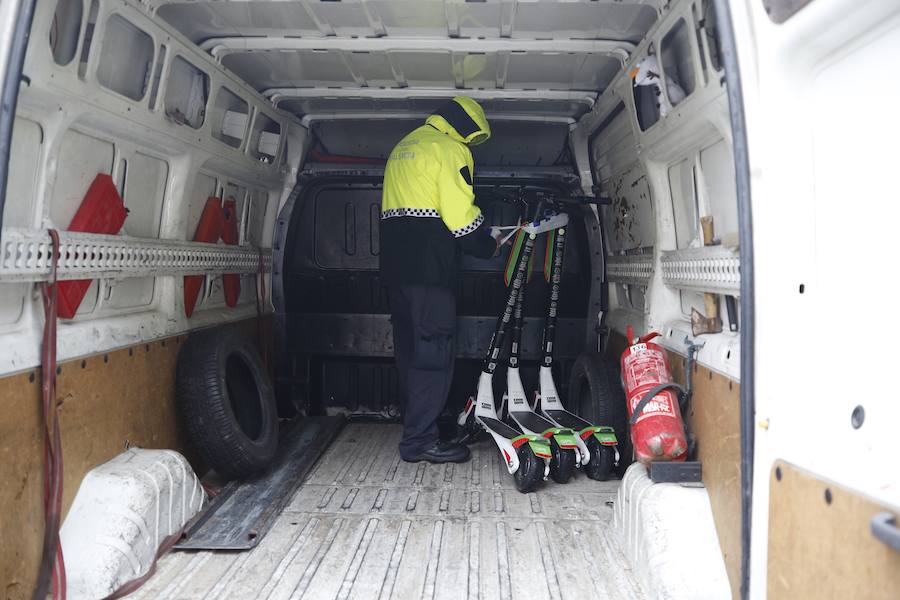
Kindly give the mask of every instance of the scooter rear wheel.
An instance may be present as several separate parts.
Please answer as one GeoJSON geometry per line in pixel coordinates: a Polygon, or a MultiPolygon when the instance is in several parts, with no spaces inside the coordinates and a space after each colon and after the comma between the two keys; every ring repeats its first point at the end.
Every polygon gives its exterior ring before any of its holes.
{"type": "Polygon", "coordinates": [[[564,484],[568,482],[572,476],[576,467],[576,453],[574,449],[560,447],[554,437],[550,437],[550,443],[551,449],[550,476],[557,483],[564,484]]]}
{"type": "Polygon", "coordinates": [[[603,445],[592,435],[586,442],[590,455],[590,460],[584,468],[589,478],[599,481],[604,481],[608,480],[615,467],[615,447],[603,445]]]}
{"type": "Polygon", "coordinates": [[[535,490],[543,479],[544,467],[544,461],[533,453],[528,443],[521,445],[517,450],[517,454],[519,462],[518,468],[513,475],[515,484],[518,491],[522,493],[529,493],[535,490]]]}

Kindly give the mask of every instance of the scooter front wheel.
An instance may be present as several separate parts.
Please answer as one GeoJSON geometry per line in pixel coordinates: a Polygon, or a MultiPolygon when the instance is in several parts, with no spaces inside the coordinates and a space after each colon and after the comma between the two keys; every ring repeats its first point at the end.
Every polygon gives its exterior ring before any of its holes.
{"type": "Polygon", "coordinates": [[[535,490],[543,479],[544,473],[544,460],[534,454],[528,443],[521,445],[517,450],[517,454],[519,462],[518,468],[513,475],[515,484],[518,491],[522,493],[529,493],[535,490]]]}
{"type": "Polygon", "coordinates": [[[577,458],[575,449],[560,447],[555,438],[551,436],[550,441],[551,451],[550,476],[557,483],[564,484],[568,482],[575,471],[577,458]]]}
{"type": "Polygon", "coordinates": [[[599,481],[607,481],[615,466],[615,447],[601,444],[593,435],[585,441],[590,455],[590,460],[584,468],[589,478],[599,481]]]}

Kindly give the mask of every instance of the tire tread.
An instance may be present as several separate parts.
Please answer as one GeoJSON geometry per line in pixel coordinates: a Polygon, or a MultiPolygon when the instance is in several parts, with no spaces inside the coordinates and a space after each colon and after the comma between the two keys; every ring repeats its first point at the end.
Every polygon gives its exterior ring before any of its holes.
{"type": "Polygon", "coordinates": [[[205,463],[227,478],[241,478],[262,470],[271,462],[277,448],[277,413],[271,384],[255,349],[235,331],[217,329],[193,334],[181,349],[176,370],[176,397],[187,433],[205,463]],[[252,440],[242,431],[231,410],[224,372],[225,359],[231,352],[240,352],[254,376],[262,408],[262,431],[257,441],[252,440]]]}
{"type": "Polygon", "coordinates": [[[588,385],[591,391],[591,413],[586,412],[585,407],[578,406],[577,410],[582,417],[596,425],[612,426],[617,436],[620,459],[616,472],[621,476],[632,461],[632,447],[628,425],[626,399],[621,383],[621,378],[618,363],[603,355],[590,351],[579,356],[573,365],[569,388],[569,393],[574,402],[578,402],[582,385],[588,385]]]}

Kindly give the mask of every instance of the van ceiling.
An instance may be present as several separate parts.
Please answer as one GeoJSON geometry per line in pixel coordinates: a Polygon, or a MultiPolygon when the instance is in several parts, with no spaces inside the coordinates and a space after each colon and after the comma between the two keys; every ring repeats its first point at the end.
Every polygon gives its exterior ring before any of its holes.
{"type": "Polygon", "coordinates": [[[620,69],[623,61],[656,21],[661,0],[582,0],[546,1],[490,0],[475,2],[444,0],[358,0],[319,1],[238,0],[156,0],[149,2],[164,19],[279,106],[309,123],[339,119],[362,120],[369,118],[419,118],[444,99],[463,92],[483,102],[492,123],[528,119],[564,124],[583,115],[620,69]]]}
{"type": "MultiPolygon", "coordinates": [[[[523,123],[517,122],[496,121],[491,123],[492,135],[488,141],[472,148],[475,165],[504,166],[552,166],[562,163],[567,157],[568,128],[560,123],[532,121],[523,123]]],[[[385,159],[403,136],[422,124],[422,119],[368,119],[364,120],[326,120],[313,122],[312,129],[323,150],[328,154],[385,159]]]]}

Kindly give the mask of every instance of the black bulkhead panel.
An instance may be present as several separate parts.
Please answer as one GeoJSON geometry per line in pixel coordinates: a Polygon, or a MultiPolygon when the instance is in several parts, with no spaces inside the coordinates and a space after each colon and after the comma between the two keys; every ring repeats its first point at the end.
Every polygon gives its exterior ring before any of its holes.
{"type": "MultiPolygon", "coordinates": [[[[310,183],[295,207],[285,253],[284,281],[288,360],[284,361],[290,372],[280,374],[295,402],[315,414],[335,409],[358,413],[397,414],[397,376],[393,366],[389,298],[381,283],[378,270],[381,181],[359,179],[351,181],[320,180],[310,183]]],[[[455,411],[472,392],[483,353],[487,348],[497,315],[501,312],[507,293],[502,274],[509,249],[501,257],[487,260],[464,256],[457,296],[459,320],[456,370],[448,410],[455,411]]],[[[584,227],[579,218],[569,230],[575,239],[567,245],[557,337],[558,385],[564,387],[570,365],[583,348],[591,273],[584,227]]],[[[526,293],[526,323],[523,339],[523,379],[530,390],[537,384],[535,360],[539,353],[548,288],[542,274],[545,245],[540,238],[535,250],[534,272],[526,293]]],[[[480,206],[489,224],[506,225],[517,222],[518,208],[500,201],[480,206]]],[[[495,379],[500,393],[505,375],[501,369],[495,379]]]]}

